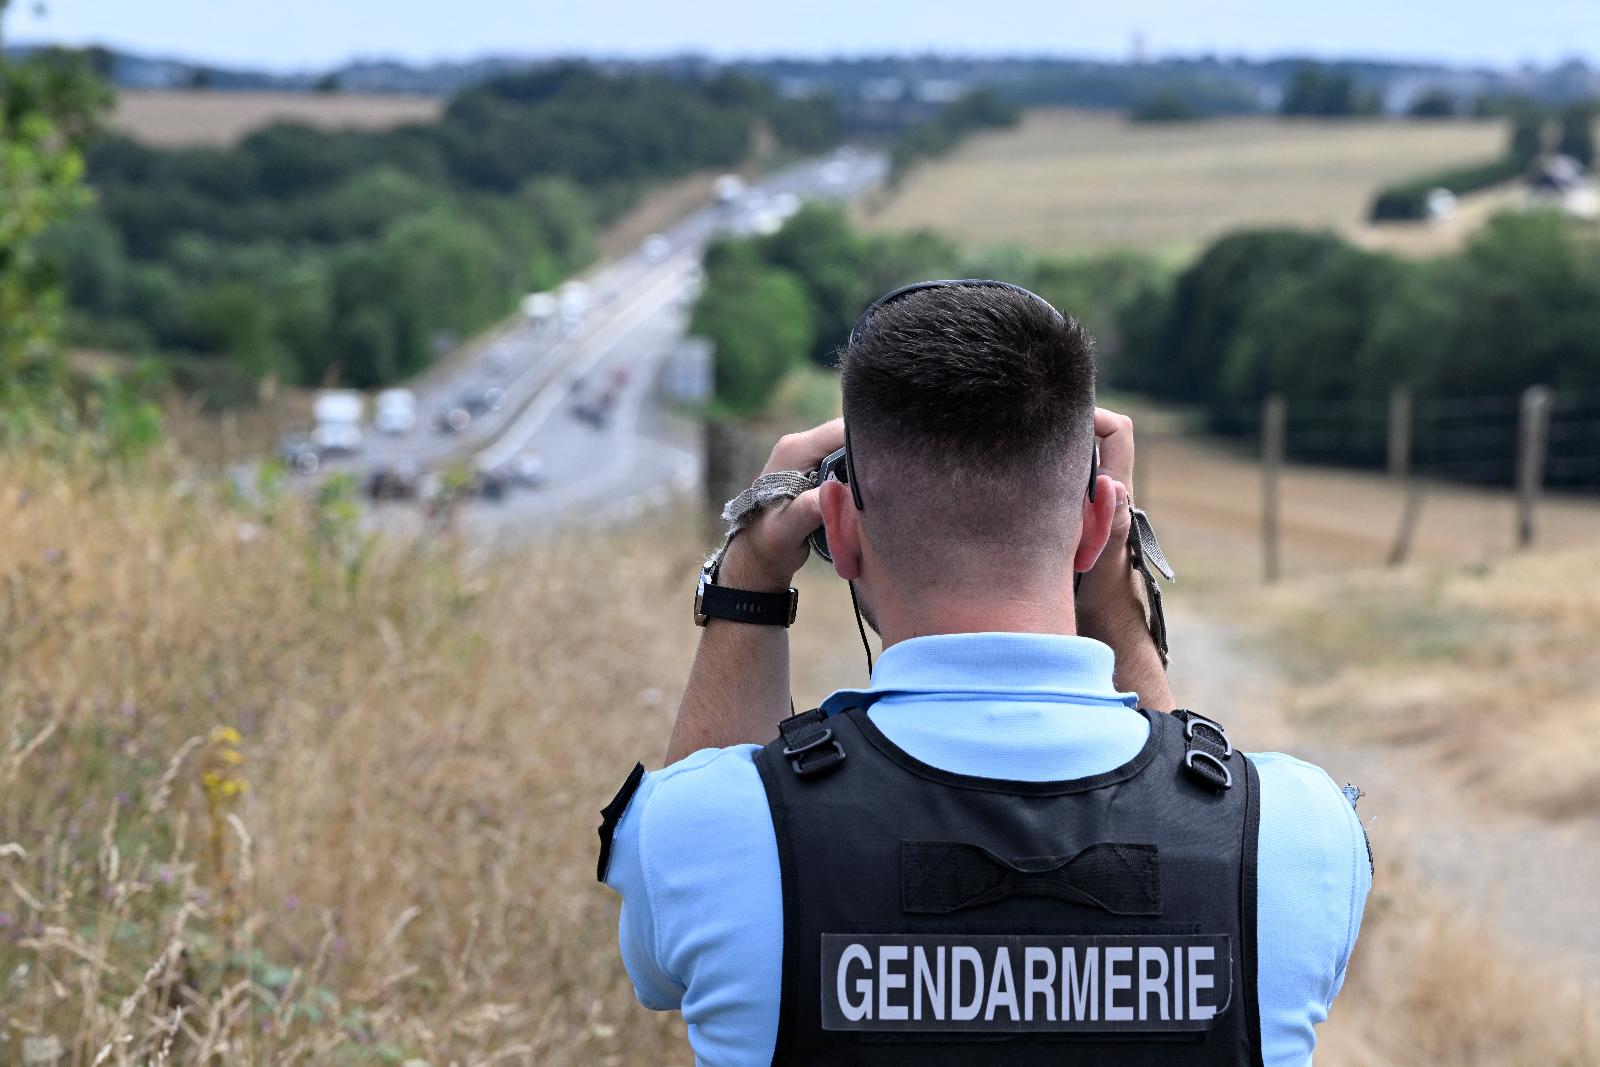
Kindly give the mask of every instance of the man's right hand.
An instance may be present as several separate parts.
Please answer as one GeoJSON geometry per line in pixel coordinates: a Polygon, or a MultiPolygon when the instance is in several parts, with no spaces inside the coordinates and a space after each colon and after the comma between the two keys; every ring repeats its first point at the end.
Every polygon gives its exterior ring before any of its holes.
{"type": "MultiPolygon", "coordinates": [[[[756,591],[783,591],[790,587],[794,575],[805,563],[810,550],[808,537],[823,522],[819,499],[820,489],[814,488],[785,503],[765,509],[752,523],[733,538],[725,555],[719,577],[719,584],[756,591]]],[[[761,474],[790,470],[808,472],[816,469],[824,458],[844,445],[843,419],[834,419],[811,429],[780,438],[761,474]]]]}

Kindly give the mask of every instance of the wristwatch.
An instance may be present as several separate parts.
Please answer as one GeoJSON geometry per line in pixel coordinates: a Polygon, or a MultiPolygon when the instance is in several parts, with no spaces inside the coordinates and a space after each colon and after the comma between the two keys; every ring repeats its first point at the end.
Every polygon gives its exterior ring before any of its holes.
{"type": "Polygon", "coordinates": [[[798,593],[792,586],[786,593],[758,592],[727,587],[715,584],[721,560],[719,553],[704,564],[700,571],[694,602],[694,622],[703,628],[711,618],[753,624],[791,626],[797,615],[798,593]]]}

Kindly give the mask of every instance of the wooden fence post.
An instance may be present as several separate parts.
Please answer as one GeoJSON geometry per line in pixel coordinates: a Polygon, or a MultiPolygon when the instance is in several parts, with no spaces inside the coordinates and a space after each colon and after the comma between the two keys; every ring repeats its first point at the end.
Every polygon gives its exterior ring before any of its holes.
{"type": "Polygon", "coordinates": [[[1390,393],[1388,414],[1387,467],[1389,475],[1398,481],[1404,482],[1409,475],[1410,465],[1412,409],[1410,392],[1404,386],[1396,386],[1390,393]]]}
{"type": "Polygon", "coordinates": [[[1272,394],[1264,399],[1262,421],[1262,467],[1263,567],[1264,579],[1269,583],[1277,580],[1280,572],[1279,537],[1279,482],[1285,446],[1286,416],[1286,402],[1281,394],[1272,394]]]}
{"type": "Polygon", "coordinates": [[[1535,533],[1535,510],[1544,482],[1552,392],[1544,385],[1534,385],[1525,390],[1521,399],[1516,470],[1517,510],[1517,547],[1526,548],[1532,545],[1535,533]]]}
{"type": "Polygon", "coordinates": [[[1410,391],[1403,386],[1395,386],[1390,393],[1388,414],[1387,473],[1404,495],[1401,519],[1387,559],[1388,566],[1399,566],[1408,557],[1423,502],[1421,489],[1410,479],[1412,432],[1412,407],[1410,391]]]}

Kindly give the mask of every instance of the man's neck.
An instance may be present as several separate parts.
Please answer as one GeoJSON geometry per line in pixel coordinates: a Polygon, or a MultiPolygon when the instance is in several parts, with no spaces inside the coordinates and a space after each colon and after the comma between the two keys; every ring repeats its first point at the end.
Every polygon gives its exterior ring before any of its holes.
{"type": "Polygon", "coordinates": [[[996,596],[991,592],[984,596],[955,594],[935,596],[896,598],[873,613],[885,648],[910,638],[939,634],[999,632],[1075,635],[1078,627],[1070,590],[1067,595],[1053,597],[1019,593],[1012,597],[996,596]]]}

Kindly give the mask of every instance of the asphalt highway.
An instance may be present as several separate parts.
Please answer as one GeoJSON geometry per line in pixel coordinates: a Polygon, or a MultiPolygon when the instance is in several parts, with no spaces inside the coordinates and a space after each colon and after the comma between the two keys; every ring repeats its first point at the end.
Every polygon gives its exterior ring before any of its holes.
{"type": "MultiPolygon", "coordinates": [[[[495,541],[563,520],[613,522],[664,505],[698,485],[700,465],[693,425],[664,409],[659,386],[661,365],[684,345],[689,308],[698,286],[700,254],[716,235],[774,223],[773,209],[812,199],[849,200],[883,181],[888,163],[882,154],[847,150],[792,166],[754,183],[736,203],[711,205],[688,215],[660,235],[666,240],[595,268],[582,278],[589,288],[588,308],[578,329],[566,336],[554,321],[537,327],[520,318],[472,346],[472,353],[408,385],[418,396],[419,424],[407,434],[388,436],[369,430],[360,453],[331,466],[365,477],[371,470],[400,467],[438,472],[454,464],[505,471],[533,457],[544,471],[537,487],[510,485],[498,499],[476,498],[464,507],[462,524],[495,541]],[[433,427],[438,415],[493,387],[504,392],[496,410],[483,412],[458,434],[433,427]],[[607,396],[604,418],[582,417],[600,396],[607,396]]],[[[380,509],[385,512],[419,505],[401,501],[380,509]]]]}

